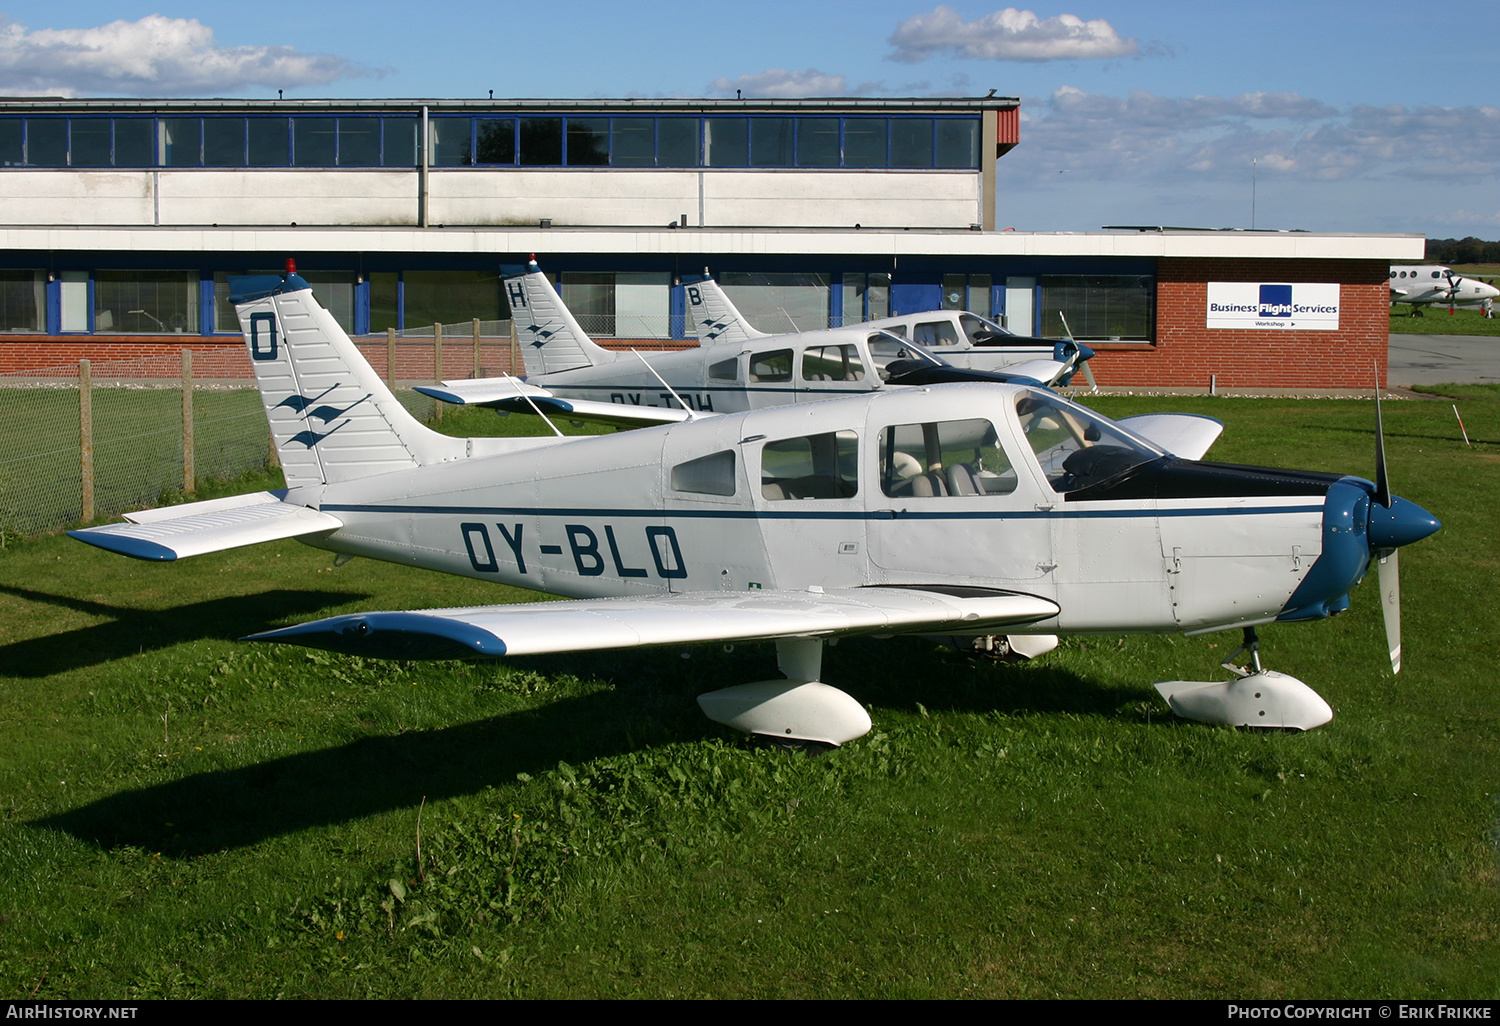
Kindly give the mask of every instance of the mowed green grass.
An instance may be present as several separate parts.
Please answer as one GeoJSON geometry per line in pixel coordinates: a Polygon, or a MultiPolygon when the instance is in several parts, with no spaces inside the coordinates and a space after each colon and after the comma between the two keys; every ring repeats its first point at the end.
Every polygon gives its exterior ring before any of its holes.
{"type": "MultiPolygon", "coordinates": [[[[535,599],[532,594],[360,559],[334,569],[329,555],[288,542],[159,565],[130,561],[57,537],[26,541],[0,555],[0,988],[7,997],[1339,997],[1500,997],[1500,725],[1493,676],[1500,462],[1500,390],[1464,386],[1448,400],[1384,404],[1394,490],[1443,518],[1443,532],[1402,552],[1406,669],[1391,676],[1372,579],[1343,618],[1262,629],[1267,665],[1304,678],[1333,704],[1335,721],[1304,735],[1247,732],[1174,721],[1150,684],[1157,679],[1212,679],[1239,635],[1065,639],[1059,651],[1024,667],[973,662],[924,639],[847,641],[827,651],[823,676],[871,707],[874,732],[818,759],[757,748],[700,717],[692,697],[717,686],[775,676],[772,646],[578,654],[492,663],[380,663],[236,640],[255,630],[341,612],[535,599]],[[1465,447],[1452,414],[1456,400],[1475,444],[1465,447]]],[[[1116,397],[1089,401],[1111,417],[1170,408],[1223,419],[1216,459],[1373,475],[1372,402],[1116,397]]]]}

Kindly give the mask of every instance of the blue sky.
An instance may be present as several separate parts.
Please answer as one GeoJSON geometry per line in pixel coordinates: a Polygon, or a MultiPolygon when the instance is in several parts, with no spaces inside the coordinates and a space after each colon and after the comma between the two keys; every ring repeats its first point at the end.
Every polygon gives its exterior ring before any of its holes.
{"type": "Polygon", "coordinates": [[[263,2],[239,5],[62,1],[0,11],[0,94],[94,96],[273,96],[279,87],[290,97],[555,97],[776,95],[998,95],[1022,98],[1022,144],[1000,161],[998,215],[1001,226],[1040,230],[1088,230],[1119,222],[1245,228],[1255,226],[1331,231],[1390,231],[1500,239],[1500,5],[1486,2],[1426,9],[1379,0],[1358,3],[1262,2],[1234,7],[1196,3],[1080,3],[1013,9],[984,4],[873,0],[857,3],[768,0],[752,5],[673,5],[651,14],[638,5],[593,2],[505,3],[263,2]]]}

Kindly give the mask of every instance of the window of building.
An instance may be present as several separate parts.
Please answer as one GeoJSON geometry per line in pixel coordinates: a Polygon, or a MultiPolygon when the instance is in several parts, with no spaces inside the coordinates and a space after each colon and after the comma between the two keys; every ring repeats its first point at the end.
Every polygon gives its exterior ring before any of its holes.
{"type": "Polygon", "coordinates": [[[106,118],[70,119],[70,165],[74,167],[109,167],[112,163],[113,137],[111,120],[106,118]]]}
{"type": "Polygon", "coordinates": [[[973,118],[940,118],[935,120],[935,131],[936,149],[935,165],[940,168],[979,168],[980,122],[973,118]]]}
{"type": "Polygon", "coordinates": [[[799,167],[839,168],[841,162],[840,121],[836,118],[798,118],[796,127],[797,141],[796,163],[799,167]]]}
{"type": "Polygon", "coordinates": [[[993,309],[993,278],[989,275],[944,274],[942,280],[942,310],[962,310],[979,314],[986,317],[991,316],[993,309]]]}
{"type": "Polygon", "coordinates": [[[784,272],[757,273],[725,272],[718,275],[720,284],[748,321],[758,329],[772,334],[814,330],[829,327],[831,296],[830,276],[825,274],[784,272]]]}
{"type": "Polygon", "coordinates": [[[514,164],[516,160],[515,119],[479,119],[476,126],[477,162],[483,164],[514,164]]]}
{"type": "Polygon", "coordinates": [[[1154,323],[1154,288],[1150,275],[1053,275],[1040,277],[1041,335],[1061,338],[1070,329],[1075,338],[1104,341],[1148,341],[1152,339],[1154,323]]]}
{"type": "Polygon", "coordinates": [[[750,120],[750,162],[753,166],[786,167],[792,166],[794,161],[794,119],[789,117],[766,117],[750,120]]]}
{"type": "Polygon", "coordinates": [[[652,167],[656,165],[656,121],[650,118],[635,117],[631,118],[614,118],[611,122],[611,148],[610,165],[618,167],[652,167]]]}
{"type": "Polygon", "coordinates": [[[563,119],[559,117],[531,117],[519,119],[519,134],[520,138],[519,163],[524,166],[538,166],[561,165],[563,161],[563,119]]]}
{"type": "Polygon", "coordinates": [[[383,139],[383,149],[382,162],[384,167],[413,167],[419,165],[418,133],[419,127],[419,119],[412,117],[387,117],[381,119],[383,139]]]}
{"type": "Polygon", "coordinates": [[[288,166],[290,137],[287,118],[248,118],[247,123],[248,159],[249,166],[288,166]]]}
{"type": "Polygon", "coordinates": [[[390,329],[400,329],[399,310],[400,276],[395,272],[375,272],[368,275],[369,315],[369,329],[371,333],[383,333],[390,329]]]}
{"type": "Polygon", "coordinates": [[[158,161],[163,167],[189,167],[201,165],[201,120],[196,118],[164,118],[159,121],[158,150],[158,161]]]}
{"type": "Polygon", "coordinates": [[[205,166],[230,167],[246,166],[246,118],[206,118],[203,122],[203,162],[205,166]]]}
{"type": "Polygon", "coordinates": [[[615,314],[615,275],[610,272],[562,272],[558,277],[558,290],[563,303],[572,313],[585,333],[591,336],[612,337],[616,335],[615,314]]]}
{"type": "Polygon", "coordinates": [[[45,274],[39,270],[0,270],[0,333],[29,333],[45,331],[45,274]]]}
{"type": "Polygon", "coordinates": [[[298,166],[332,167],[337,163],[337,118],[296,117],[292,119],[293,129],[293,165],[298,166]]]}
{"type": "Polygon", "coordinates": [[[429,145],[431,149],[430,162],[432,166],[465,166],[473,163],[473,156],[471,132],[473,126],[470,118],[433,118],[428,121],[429,145]]]}
{"type": "Polygon", "coordinates": [[[846,272],[842,277],[843,325],[850,325],[864,321],[882,319],[890,317],[890,297],[891,277],[890,273],[858,274],[846,272]]]}
{"type": "Polygon", "coordinates": [[[768,500],[827,499],[851,498],[857,494],[857,434],[846,430],[768,442],[762,447],[761,460],[762,495],[768,500]]]}
{"type": "Polygon", "coordinates": [[[19,118],[0,118],[0,166],[21,166],[25,164],[24,121],[19,118]]]}
{"type": "Polygon", "coordinates": [[[567,145],[566,158],[568,166],[608,166],[610,162],[610,127],[608,118],[568,118],[567,123],[567,145]]]}
{"type": "Polygon", "coordinates": [[[29,118],[25,120],[26,136],[26,163],[31,166],[52,167],[67,166],[67,120],[62,118],[29,118]]]}
{"type": "Polygon", "coordinates": [[[748,134],[749,118],[705,118],[704,123],[704,165],[711,167],[743,167],[748,165],[748,134]]]}
{"type": "Polygon", "coordinates": [[[887,166],[887,123],[886,119],[852,118],[844,121],[844,141],[843,148],[844,166],[850,168],[870,168],[887,166]]]}
{"type": "Polygon", "coordinates": [[[343,167],[376,167],[381,165],[381,124],[379,119],[368,117],[339,117],[337,121],[337,164],[343,167]]]}
{"type": "Polygon", "coordinates": [[[500,280],[498,274],[468,271],[405,271],[402,276],[403,331],[429,329],[434,323],[449,324],[469,324],[475,317],[484,320],[498,320],[502,317],[500,280]]]}
{"type": "Polygon", "coordinates": [[[658,167],[693,167],[699,164],[699,142],[700,122],[698,118],[675,117],[664,117],[657,120],[658,138],[657,143],[658,167]]]}
{"type": "Polygon", "coordinates": [[[198,313],[198,275],[192,271],[100,270],[94,274],[94,330],[98,332],[137,334],[198,333],[200,329],[198,313]]]}
{"type": "Polygon", "coordinates": [[[1018,480],[1013,465],[1000,445],[993,425],[986,419],[887,426],[882,435],[880,466],[883,494],[893,497],[953,497],[1007,494],[1016,490],[1018,480]]]}
{"type": "Polygon", "coordinates": [[[890,167],[929,168],[933,166],[933,118],[893,118],[890,122],[890,167]]]}

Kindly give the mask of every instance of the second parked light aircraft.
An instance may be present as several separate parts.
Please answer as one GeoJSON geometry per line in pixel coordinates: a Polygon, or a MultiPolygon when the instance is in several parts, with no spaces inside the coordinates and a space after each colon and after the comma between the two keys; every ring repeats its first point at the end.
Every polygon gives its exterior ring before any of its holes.
{"type": "Polygon", "coordinates": [[[729,413],[886,390],[959,381],[1015,381],[1043,385],[1065,380],[1088,354],[1077,348],[1054,360],[1052,352],[994,373],[952,366],[908,339],[867,325],[777,336],[754,335],[737,344],[722,342],[674,352],[633,353],[605,350],[586,335],[533,260],[528,266],[501,269],[526,371],[524,384],[511,377],[444,381],[441,387],[421,387],[417,390],[443,401],[520,412],[546,410],[574,418],[631,426],[679,421],[695,413],[729,413]]]}

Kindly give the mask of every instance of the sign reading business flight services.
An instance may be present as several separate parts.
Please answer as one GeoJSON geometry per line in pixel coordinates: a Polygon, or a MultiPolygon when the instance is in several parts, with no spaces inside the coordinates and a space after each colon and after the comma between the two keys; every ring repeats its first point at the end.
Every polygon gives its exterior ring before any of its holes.
{"type": "Polygon", "coordinates": [[[1290,283],[1208,282],[1206,328],[1289,330],[1337,330],[1339,326],[1340,285],[1336,283],[1290,283]]]}

